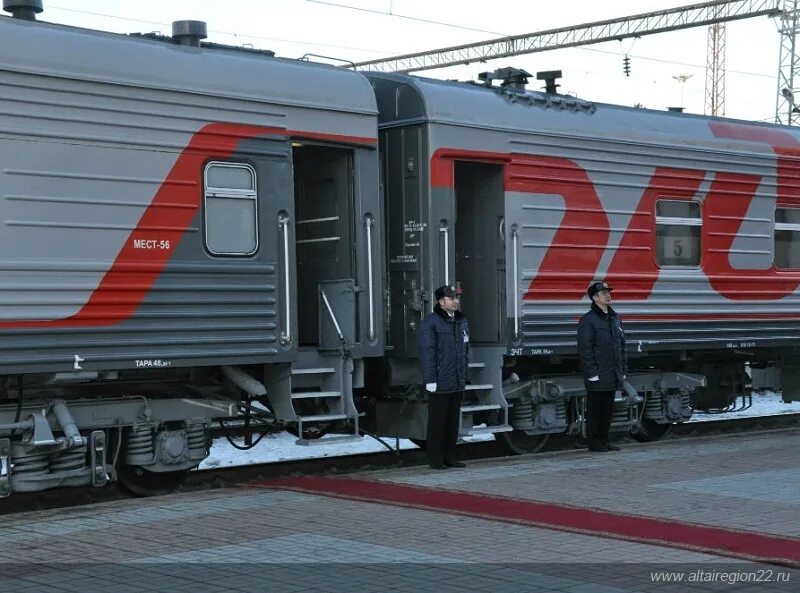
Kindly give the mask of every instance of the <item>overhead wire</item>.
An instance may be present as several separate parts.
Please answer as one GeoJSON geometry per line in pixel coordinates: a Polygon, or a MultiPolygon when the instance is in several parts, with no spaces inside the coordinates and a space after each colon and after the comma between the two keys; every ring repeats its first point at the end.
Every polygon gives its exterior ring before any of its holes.
{"type": "MultiPolygon", "coordinates": [[[[315,42],[309,42],[283,38],[263,36],[247,33],[233,32],[215,29],[209,29],[209,33],[231,36],[237,38],[242,38],[266,41],[285,43],[315,47],[325,47],[345,50],[366,52],[376,54],[384,54],[387,52],[368,48],[338,45],[315,42]]],[[[89,16],[112,19],[161,27],[167,29],[171,28],[171,23],[115,15],[91,11],[62,7],[55,5],[48,5],[48,9],[52,9],[70,13],[81,14],[89,16]]]]}
{"type": "Polygon", "coordinates": [[[306,2],[334,7],[385,16],[441,26],[476,32],[486,33],[498,36],[508,36],[509,34],[486,30],[439,21],[404,15],[395,13],[392,11],[384,11],[360,7],[323,0],[306,0],[306,2]]]}
{"type": "MultiPolygon", "coordinates": [[[[389,52],[368,48],[312,42],[299,41],[292,39],[273,37],[211,29],[211,33],[231,36],[235,38],[245,38],[316,47],[325,47],[345,50],[366,52],[389,57],[399,52],[389,52]]],[[[398,18],[441,26],[492,34],[499,36],[508,36],[509,34],[474,28],[433,20],[407,16],[391,12],[352,6],[324,0],[304,0],[310,3],[398,18]]],[[[79,14],[158,26],[168,28],[172,24],[163,22],[115,15],[104,13],[63,7],[56,5],[48,5],[48,8],[79,14]]],[[[631,58],[661,63],[701,69],[705,70],[705,65],[695,64],[631,54],[631,58]]],[[[727,69],[728,73],[767,78],[775,78],[769,74],[737,70],[727,69]]],[[[618,56],[618,52],[586,47],[576,47],[572,49],[618,56]]]]}
{"type": "MultiPolygon", "coordinates": [[[[305,0],[306,2],[362,12],[427,23],[442,26],[491,34],[500,37],[508,37],[513,35],[509,33],[503,33],[463,26],[445,22],[402,15],[389,11],[385,11],[354,6],[326,0],[305,0]]],[[[623,52],[633,58],[662,63],[697,68],[705,70],[706,66],[643,56],[629,53],[637,39],[634,38],[627,51],[623,52]]],[[[618,55],[618,52],[611,51],[594,48],[577,46],[573,48],[563,48],[614,55],[618,55]]],[[[769,78],[773,78],[773,75],[751,72],[727,69],[726,72],[769,78]]],[[[387,57],[391,57],[391,53],[383,52],[387,57]]]]}

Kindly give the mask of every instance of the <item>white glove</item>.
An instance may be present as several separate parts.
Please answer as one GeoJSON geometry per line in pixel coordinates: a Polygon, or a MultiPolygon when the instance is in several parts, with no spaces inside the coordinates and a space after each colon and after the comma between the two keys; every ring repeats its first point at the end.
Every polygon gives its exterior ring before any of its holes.
{"type": "Polygon", "coordinates": [[[592,382],[599,381],[599,376],[597,375],[594,376],[589,378],[588,381],[592,382]]]}
{"type": "Polygon", "coordinates": [[[435,392],[437,387],[437,383],[433,382],[435,383],[428,383],[425,385],[426,391],[431,392],[431,393],[435,392]]]}

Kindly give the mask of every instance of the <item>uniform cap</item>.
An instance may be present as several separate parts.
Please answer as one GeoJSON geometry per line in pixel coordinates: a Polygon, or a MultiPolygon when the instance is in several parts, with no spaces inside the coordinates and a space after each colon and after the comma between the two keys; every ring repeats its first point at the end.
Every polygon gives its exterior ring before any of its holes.
{"type": "Polygon", "coordinates": [[[611,291],[614,289],[608,285],[604,280],[599,282],[595,282],[588,287],[587,294],[591,298],[599,292],[605,290],[611,291]]]}
{"type": "Polygon", "coordinates": [[[455,298],[461,294],[461,289],[454,286],[448,285],[443,285],[435,290],[435,298],[438,300],[447,297],[455,298]]]}

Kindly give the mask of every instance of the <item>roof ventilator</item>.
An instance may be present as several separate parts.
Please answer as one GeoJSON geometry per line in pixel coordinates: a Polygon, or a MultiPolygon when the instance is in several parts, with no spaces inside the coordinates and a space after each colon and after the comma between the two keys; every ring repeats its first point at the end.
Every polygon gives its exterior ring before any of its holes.
{"type": "Polygon", "coordinates": [[[490,72],[484,72],[479,74],[478,78],[483,82],[485,86],[491,86],[494,80],[501,80],[501,88],[508,89],[524,90],[526,85],[531,74],[524,70],[510,67],[506,67],[490,72]]]}
{"type": "Polygon", "coordinates": [[[541,71],[536,73],[537,80],[543,80],[545,83],[545,93],[550,94],[557,94],[557,88],[561,85],[556,84],[556,80],[562,77],[562,70],[553,70],[551,71],[541,71]]]}
{"type": "Polygon", "coordinates": [[[172,22],[172,37],[178,44],[193,47],[201,47],[201,40],[207,38],[207,26],[204,21],[188,20],[182,20],[172,22]]]}
{"type": "Polygon", "coordinates": [[[36,21],[36,14],[41,13],[43,10],[42,0],[3,0],[3,10],[10,13],[14,18],[32,21],[36,21]]]}
{"type": "Polygon", "coordinates": [[[537,72],[537,80],[545,80],[545,92],[527,92],[525,87],[531,74],[524,70],[513,68],[504,68],[489,72],[485,72],[478,75],[484,86],[489,87],[506,98],[509,102],[562,110],[592,114],[597,110],[593,103],[568,95],[561,95],[556,92],[557,87],[556,80],[562,76],[561,70],[537,72]],[[502,80],[500,87],[492,87],[493,80],[502,80]]]}

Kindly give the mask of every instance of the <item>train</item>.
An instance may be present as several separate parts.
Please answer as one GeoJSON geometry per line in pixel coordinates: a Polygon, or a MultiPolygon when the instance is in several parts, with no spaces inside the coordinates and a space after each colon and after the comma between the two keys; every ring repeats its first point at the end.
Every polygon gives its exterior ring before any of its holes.
{"type": "Polygon", "coordinates": [[[427,397],[421,386],[416,333],[439,285],[458,285],[471,330],[469,378],[462,407],[460,435],[491,434],[515,454],[538,451],[550,435],[584,432],[586,397],[576,351],[576,320],[588,309],[587,286],[598,278],[609,281],[626,328],[629,364],[627,383],[616,399],[612,429],[653,440],[700,408],[723,408],[751,389],[747,368],[779,369],[785,400],[800,392],[800,135],[791,127],[597,103],[527,86],[529,73],[509,67],[487,72],[479,82],[442,81],[398,73],[379,73],[276,57],[269,51],[209,43],[201,21],[176,21],[171,35],[111,33],[43,23],[41,0],[3,0],[8,16],[0,17],[0,219],[0,497],[70,486],[103,486],[114,481],[139,494],[176,486],[209,455],[212,427],[237,425],[254,434],[278,427],[294,432],[299,446],[324,446],[373,434],[426,441],[427,397]]]}

